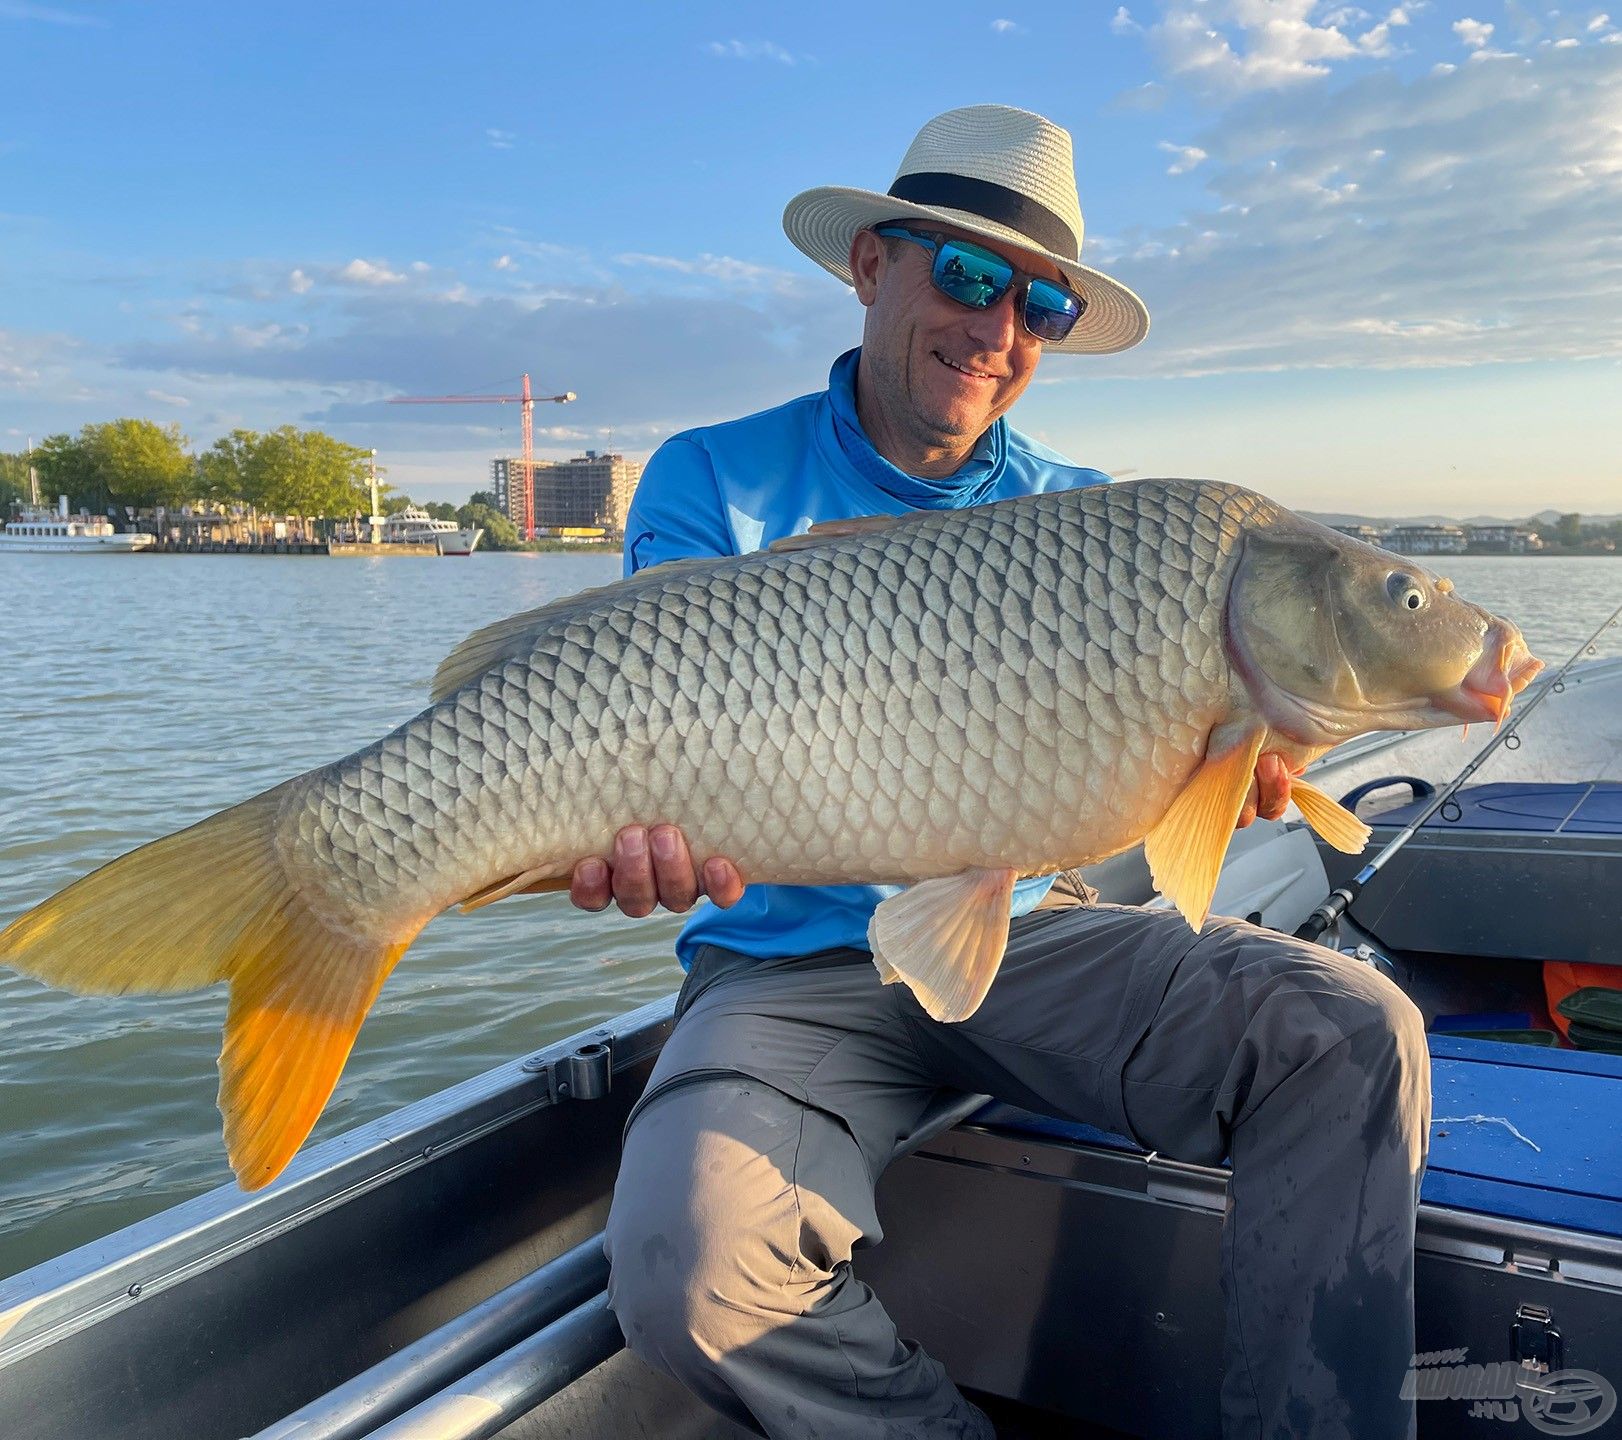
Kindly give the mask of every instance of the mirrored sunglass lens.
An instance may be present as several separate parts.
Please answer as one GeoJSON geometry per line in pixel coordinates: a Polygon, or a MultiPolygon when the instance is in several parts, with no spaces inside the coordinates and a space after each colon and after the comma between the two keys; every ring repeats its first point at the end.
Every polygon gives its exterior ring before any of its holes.
{"type": "Polygon", "coordinates": [[[1013,278],[1013,267],[990,253],[965,244],[947,242],[940,247],[933,270],[934,281],[944,294],[970,307],[983,308],[995,303],[1006,291],[1013,278]]]}
{"type": "Polygon", "coordinates": [[[1025,322],[1032,333],[1042,340],[1057,341],[1066,338],[1086,307],[1084,299],[1050,282],[1032,279],[1027,290],[1025,306],[1025,322]]]}

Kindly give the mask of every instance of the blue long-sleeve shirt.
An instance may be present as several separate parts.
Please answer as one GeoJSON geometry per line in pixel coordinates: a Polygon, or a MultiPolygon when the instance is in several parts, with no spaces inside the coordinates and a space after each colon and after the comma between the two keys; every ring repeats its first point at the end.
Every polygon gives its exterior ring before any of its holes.
{"type": "MultiPolygon", "coordinates": [[[[935,480],[906,475],[876,452],[858,420],[854,387],[860,349],[843,354],[831,369],[828,389],[733,422],[690,430],[670,438],[650,457],[626,522],[625,574],[680,557],[744,554],[828,520],[922,509],[959,508],[1022,495],[1108,482],[1108,475],[1070,462],[998,420],[981,439],[969,461],[951,477],[935,480]]],[[[805,954],[842,945],[865,949],[868,923],[878,903],[901,887],[888,885],[822,887],[748,885],[740,902],[725,911],[705,901],[690,915],[676,949],[685,968],[699,945],[713,944],[761,958],[805,954]]],[[[1032,910],[1051,885],[1051,876],[1016,883],[1010,911],[1016,916],[1032,910]]]]}

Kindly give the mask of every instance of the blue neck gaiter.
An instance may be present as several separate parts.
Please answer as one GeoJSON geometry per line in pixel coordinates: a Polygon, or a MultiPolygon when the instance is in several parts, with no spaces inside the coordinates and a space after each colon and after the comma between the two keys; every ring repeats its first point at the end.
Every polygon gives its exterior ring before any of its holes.
{"type": "Polygon", "coordinates": [[[981,503],[994,487],[1006,450],[1006,421],[1000,417],[978,441],[972,456],[955,474],[937,480],[909,475],[885,459],[872,445],[858,418],[855,387],[860,347],[839,356],[829,373],[829,392],[836,440],[844,456],[865,479],[909,507],[929,509],[965,507],[981,503]]]}

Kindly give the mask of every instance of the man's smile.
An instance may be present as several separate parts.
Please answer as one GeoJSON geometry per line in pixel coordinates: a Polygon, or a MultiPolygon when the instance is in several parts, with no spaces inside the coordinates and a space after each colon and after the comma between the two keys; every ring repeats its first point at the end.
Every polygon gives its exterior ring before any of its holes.
{"type": "Polygon", "coordinates": [[[994,381],[1000,377],[952,360],[937,351],[932,351],[934,357],[949,368],[971,378],[990,381],[994,381]]]}

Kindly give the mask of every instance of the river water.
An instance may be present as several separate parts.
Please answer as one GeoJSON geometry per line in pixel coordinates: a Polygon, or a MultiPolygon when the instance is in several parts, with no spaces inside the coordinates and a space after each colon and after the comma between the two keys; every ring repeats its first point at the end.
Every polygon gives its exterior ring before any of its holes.
{"type": "MultiPolygon", "coordinates": [[[[7,617],[0,697],[0,923],[122,852],[370,742],[422,708],[438,660],[478,625],[616,577],[613,556],[482,555],[468,562],[402,558],[0,556],[0,613],[7,617]]],[[[0,1277],[230,1180],[214,1100],[224,991],[160,997],[76,998],[0,970],[0,1277]]],[[[579,914],[558,896],[526,897],[432,922],[389,979],[313,1139],[331,1136],[670,991],[680,979],[669,949],[680,920],[579,914]]],[[[1535,654],[1558,664],[1622,597],[1622,565],[1609,559],[1450,559],[1459,592],[1521,622],[1535,654]]],[[[1622,653],[1622,631],[1613,628],[1604,653],[1622,653]]],[[[206,904],[208,876],[197,876],[198,905],[206,904]]]]}

